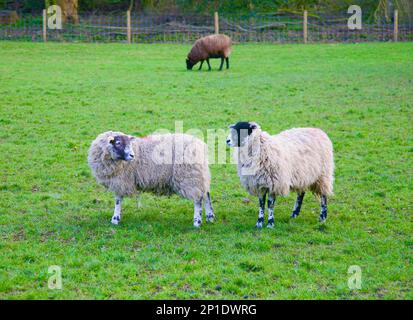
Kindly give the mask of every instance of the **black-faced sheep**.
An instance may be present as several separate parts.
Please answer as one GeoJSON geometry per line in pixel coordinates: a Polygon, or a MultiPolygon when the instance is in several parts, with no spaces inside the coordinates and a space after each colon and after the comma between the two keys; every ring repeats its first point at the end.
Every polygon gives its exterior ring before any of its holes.
{"type": "Polygon", "coordinates": [[[311,191],[321,199],[320,221],[324,221],[327,217],[327,197],[333,193],[333,175],[334,171],[333,148],[332,143],[328,137],[321,129],[313,128],[296,128],[284,131],[276,135],[272,136],[261,130],[260,126],[253,122],[240,122],[230,126],[230,133],[227,139],[227,145],[235,147],[234,154],[238,162],[238,174],[242,184],[250,194],[259,197],[260,208],[256,227],[260,228],[263,226],[266,195],[268,194],[268,227],[273,227],[274,223],[273,211],[276,195],[288,195],[291,190],[297,192],[297,199],[294,206],[291,217],[295,218],[299,215],[304,195],[307,190],[311,191]]]}
{"type": "Polygon", "coordinates": [[[187,69],[191,70],[196,63],[201,62],[199,69],[200,71],[205,60],[208,65],[209,71],[211,68],[209,61],[210,58],[221,58],[221,62],[219,70],[222,70],[223,64],[225,58],[226,64],[226,68],[229,69],[229,56],[231,52],[231,39],[225,35],[218,34],[214,35],[211,35],[198,39],[193,46],[187,57],[186,62],[187,69]]]}
{"type": "Polygon", "coordinates": [[[202,220],[202,202],[204,201],[207,222],[213,222],[214,214],[210,196],[210,174],[208,164],[207,147],[205,143],[193,136],[182,134],[173,134],[153,135],[142,138],[132,137],[119,132],[110,131],[101,134],[93,141],[88,154],[88,162],[93,174],[97,181],[115,194],[115,207],[111,223],[118,224],[121,217],[121,205],[123,197],[133,195],[140,191],[147,191],[166,195],[177,193],[183,197],[194,201],[194,227],[200,227],[202,220]]]}

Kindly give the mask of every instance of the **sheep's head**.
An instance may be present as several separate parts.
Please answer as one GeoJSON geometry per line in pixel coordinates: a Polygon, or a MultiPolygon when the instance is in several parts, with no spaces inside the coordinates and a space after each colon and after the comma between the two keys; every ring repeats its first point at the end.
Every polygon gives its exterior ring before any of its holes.
{"type": "Polygon", "coordinates": [[[251,135],[253,131],[260,128],[260,127],[257,123],[253,122],[240,122],[236,123],[229,126],[230,132],[227,138],[226,142],[228,146],[233,147],[241,147],[245,145],[249,136],[251,135]]]}
{"type": "Polygon", "coordinates": [[[131,141],[135,138],[134,137],[126,135],[119,135],[115,136],[109,136],[108,139],[108,149],[113,160],[118,160],[131,161],[134,159],[135,155],[131,145],[131,141]]]}
{"type": "Polygon", "coordinates": [[[193,64],[193,60],[192,62],[188,56],[186,59],[186,64],[187,70],[192,70],[192,69],[195,64],[194,62],[193,64]]]}

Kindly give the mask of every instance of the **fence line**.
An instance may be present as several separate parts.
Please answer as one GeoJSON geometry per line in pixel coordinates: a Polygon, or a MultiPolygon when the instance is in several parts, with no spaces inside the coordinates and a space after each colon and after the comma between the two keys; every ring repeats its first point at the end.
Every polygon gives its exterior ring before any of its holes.
{"type": "Polygon", "coordinates": [[[304,11],[303,20],[303,41],[306,45],[308,38],[308,14],[307,10],[304,11]]]}
{"type": "Polygon", "coordinates": [[[219,34],[219,17],[218,12],[215,12],[214,15],[214,26],[215,34],[219,34]]]}
{"type": "Polygon", "coordinates": [[[301,43],[334,42],[391,41],[413,41],[413,22],[400,22],[397,10],[394,11],[393,22],[363,23],[362,30],[350,30],[347,26],[348,15],[344,14],[332,16],[310,15],[305,11],[300,15],[287,14],[257,15],[245,17],[241,16],[223,16],[215,12],[213,16],[191,15],[179,15],[133,14],[129,11],[124,14],[102,16],[93,14],[84,14],[79,16],[79,24],[66,23],[61,30],[47,28],[47,13],[44,9],[42,16],[21,15],[17,22],[6,24],[0,24],[0,40],[15,40],[81,42],[113,42],[136,43],[191,43],[198,38],[209,34],[221,32],[230,36],[236,42],[301,43]]]}
{"type": "Polygon", "coordinates": [[[128,43],[131,44],[132,40],[131,22],[131,13],[129,9],[127,12],[127,35],[128,43]]]}
{"type": "Polygon", "coordinates": [[[42,14],[43,12],[43,41],[46,42],[47,40],[47,16],[46,9],[43,9],[42,14]]]}
{"type": "Polygon", "coordinates": [[[394,10],[394,42],[397,42],[398,40],[398,10],[396,10],[398,9],[394,10]]]}

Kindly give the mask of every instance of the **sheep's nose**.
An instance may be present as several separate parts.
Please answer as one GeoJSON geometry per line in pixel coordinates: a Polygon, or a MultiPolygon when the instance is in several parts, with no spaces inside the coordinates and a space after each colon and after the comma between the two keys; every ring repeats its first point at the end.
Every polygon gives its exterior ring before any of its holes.
{"type": "Polygon", "coordinates": [[[134,158],[134,154],[132,154],[128,155],[132,158],[134,158]]]}
{"type": "Polygon", "coordinates": [[[227,138],[226,143],[229,144],[230,142],[229,138],[228,140],[227,138]]]}

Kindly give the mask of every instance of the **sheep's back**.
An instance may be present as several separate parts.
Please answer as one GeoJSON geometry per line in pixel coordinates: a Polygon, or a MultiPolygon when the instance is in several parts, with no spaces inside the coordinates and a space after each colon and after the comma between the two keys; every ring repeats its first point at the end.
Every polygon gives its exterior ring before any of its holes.
{"type": "Polygon", "coordinates": [[[153,192],[159,194],[170,194],[172,191],[170,187],[170,178],[172,174],[172,164],[162,157],[168,156],[168,146],[163,146],[163,141],[159,139],[155,139],[151,137],[148,137],[143,139],[139,138],[132,142],[132,147],[135,153],[135,159],[132,163],[136,169],[134,173],[137,186],[139,190],[153,192]]]}
{"type": "Polygon", "coordinates": [[[281,152],[283,160],[288,164],[287,166],[290,170],[290,188],[293,190],[305,190],[317,183],[323,179],[332,179],[334,167],[333,156],[333,149],[331,141],[326,134],[321,129],[315,128],[296,128],[284,131],[277,135],[271,137],[272,141],[281,152]]]}
{"type": "Polygon", "coordinates": [[[210,58],[229,57],[231,50],[231,40],[228,36],[222,35],[210,35],[197,40],[194,45],[189,55],[192,59],[196,61],[203,60],[210,58]]]}
{"type": "Polygon", "coordinates": [[[195,199],[201,197],[209,190],[210,180],[208,165],[207,147],[205,143],[198,139],[192,136],[184,134],[168,134],[164,135],[156,135],[150,136],[144,139],[139,139],[134,145],[137,149],[137,162],[139,167],[137,171],[137,182],[139,189],[150,191],[162,194],[168,194],[174,192],[181,194],[185,198],[195,199]]]}

